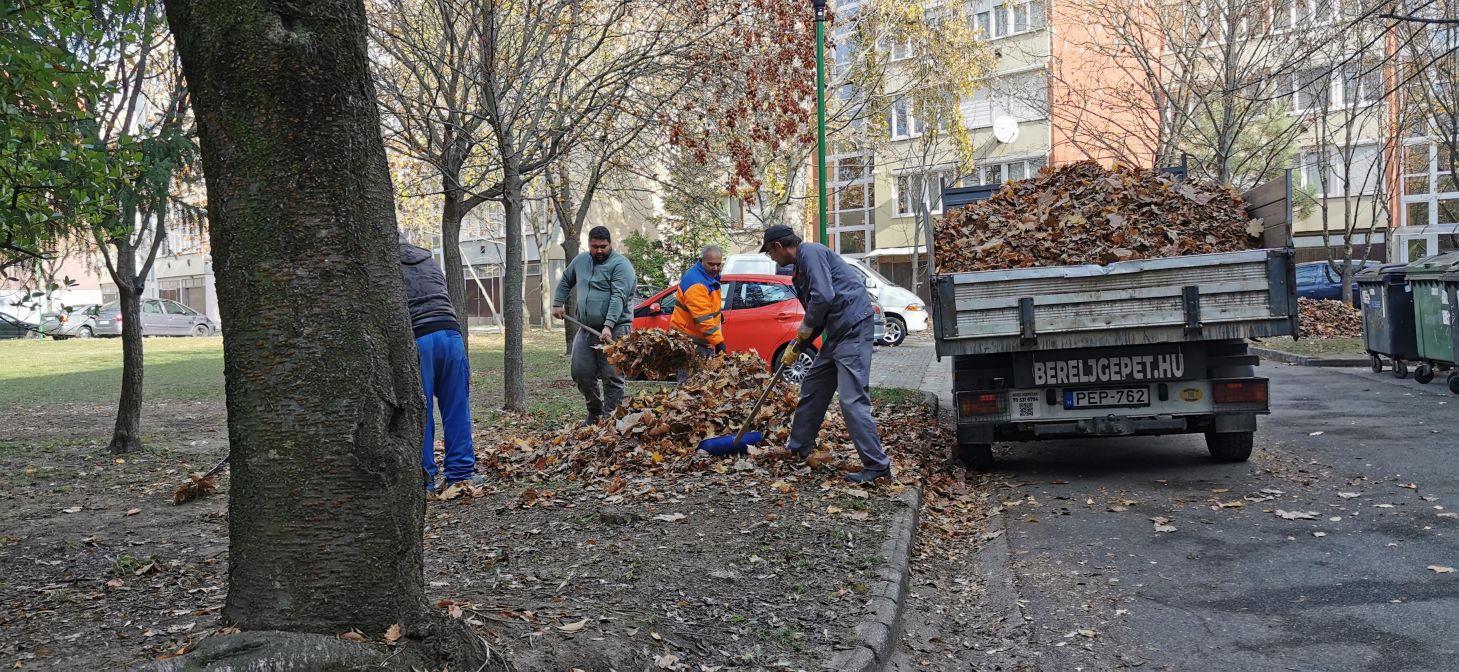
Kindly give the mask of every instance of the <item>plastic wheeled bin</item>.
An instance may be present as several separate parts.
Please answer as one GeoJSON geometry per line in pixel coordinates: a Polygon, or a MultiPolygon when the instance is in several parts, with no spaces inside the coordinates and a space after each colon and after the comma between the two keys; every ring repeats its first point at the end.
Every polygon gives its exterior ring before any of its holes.
{"type": "Polygon", "coordinates": [[[1454,313],[1450,293],[1446,291],[1443,276],[1459,270],[1459,251],[1422,258],[1410,264],[1405,269],[1412,291],[1419,366],[1414,371],[1414,380],[1425,384],[1432,381],[1437,371],[1453,371],[1455,366],[1453,323],[1454,313]]]}
{"type": "MultiPolygon", "coordinates": [[[[1448,315],[1451,334],[1453,351],[1459,354],[1459,328],[1454,327],[1459,324],[1459,270],[1451,270],[1441,275],[1441,280],[1444,286],[1444,293],[1447,303],[1448,315]]],[[[1459,371],[1452,371],[1447,378],[1447,385],[1452,393],[1459,394],[1459,371]]]]}
{"type": "Polygon", "coordinates": [[[1391,360],[1393,375],[1398,378],[1408,377],[1408,363],[1420,360],[1415,330],[1412,288],[1407,279],[1406,264],[1387,264],[1365,270],[1356,276],[1362,310],[1364,344],[1372,362],[1372,368],[1375,373],[1383,371],[1385,357],[1391,360]]]}

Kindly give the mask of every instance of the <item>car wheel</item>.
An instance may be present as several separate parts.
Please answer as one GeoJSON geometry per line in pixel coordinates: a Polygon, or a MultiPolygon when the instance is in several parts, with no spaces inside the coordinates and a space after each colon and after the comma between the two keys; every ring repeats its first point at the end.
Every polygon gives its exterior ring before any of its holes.
{"type": "Polygon", "coordinates": [[[205,324],[199,324],[194,327],[193,335],[197,337],[205,337],[210,335],[210,328],[205,324]]]}
{"type": "Polygon", "coordinates": [[[895,346],[899,345],[905,340],[907,333],[907,328],[905,322],[902,318],[895,316],[888,316],[886,319],[885,331],[883,341],[884,345],[895,346]]]}
{"type": "Polygon", "coordinates": [[[92,328],[88,326],[82,326],[78,331],[76,335],[77,338],[86,339],[91,339],[94,335],[92,328]]]}
{"type": "MultiPolygon", "coordinates": [[[[815,359],[816,353],[814,348],[808,348],[801,352],[794,362],[782,371],[782,378],[788,383],[800,385],[803,381],[815,359]]],[[[777,351],[776,358],[777,363],[789,344],[777,351]]]]}

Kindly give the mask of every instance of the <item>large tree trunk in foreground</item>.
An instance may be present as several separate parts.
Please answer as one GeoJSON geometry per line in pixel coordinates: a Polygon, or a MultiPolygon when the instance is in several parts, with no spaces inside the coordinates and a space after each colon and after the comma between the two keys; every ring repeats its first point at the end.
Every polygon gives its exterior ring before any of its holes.
{"type": "Polygon", "coordinates": [[[122,323],[123,364],[121,388],[113,435],[107,449],[114,454],[127,454],[141,449],[140,420],[144,390],[143,379],[144,372],[141,297],[142,290],[141,279],[136,277],[135,251],[127,244],[117,243],[116,273],[112,278],[118,289],[122,323]]]}
{"type": "MultiPolygon", "coordinates": [[[[374,641],[398,623],[411,643],[403,657],[423,655],[431,668],[475,669],[487,659],[483,643],[459,624],[437,616],[424,597],[422,559],[424,480],[420,462],[423,404],[413,337],[408,323],[397,253],[392,194],[366,52],[366,17],[361,0],[318,0],[308,3],[167,0],[168,15],[195,103],[207,186],[212,252],[222,319],[231,468],[229,589],[223,619],[245,630],[315,633],[329,637],[355,628],[374,641]]],[[[290,656],[293,639],[281,640],[273,664],[290,656]]]]}

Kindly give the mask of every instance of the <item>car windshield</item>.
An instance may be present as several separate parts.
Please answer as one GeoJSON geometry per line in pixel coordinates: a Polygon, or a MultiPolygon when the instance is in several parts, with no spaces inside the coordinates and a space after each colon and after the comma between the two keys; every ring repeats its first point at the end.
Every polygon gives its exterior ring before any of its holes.
{"type": "Polygon", "coordinates": [[[883,276],[868,265],[862,264],[855,264],[855,266],[866,273],[879,282],[886,285],[894,285],[896,284],[883,276]]]}
{"type": "Polygon", "coordinates": [[[110,302],[110,303],[103,304],[99,310],[99,313],[107,313],[114,312],[118,311],[120,306],[119,302],[110,302]]]}

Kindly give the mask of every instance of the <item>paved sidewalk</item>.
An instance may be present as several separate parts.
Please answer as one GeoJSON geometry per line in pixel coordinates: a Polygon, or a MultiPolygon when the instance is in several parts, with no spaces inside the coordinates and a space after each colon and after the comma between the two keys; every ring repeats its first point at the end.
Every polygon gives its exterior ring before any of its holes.
{"type": "Polygon", "coordinates": [[[932,340],[913,340],[909,338],[903,345],[895,347],[877,347],[873,353],[870,381],[871,387],[914,389],[922,389],[926,372],[935,359],[932,340]]]}

